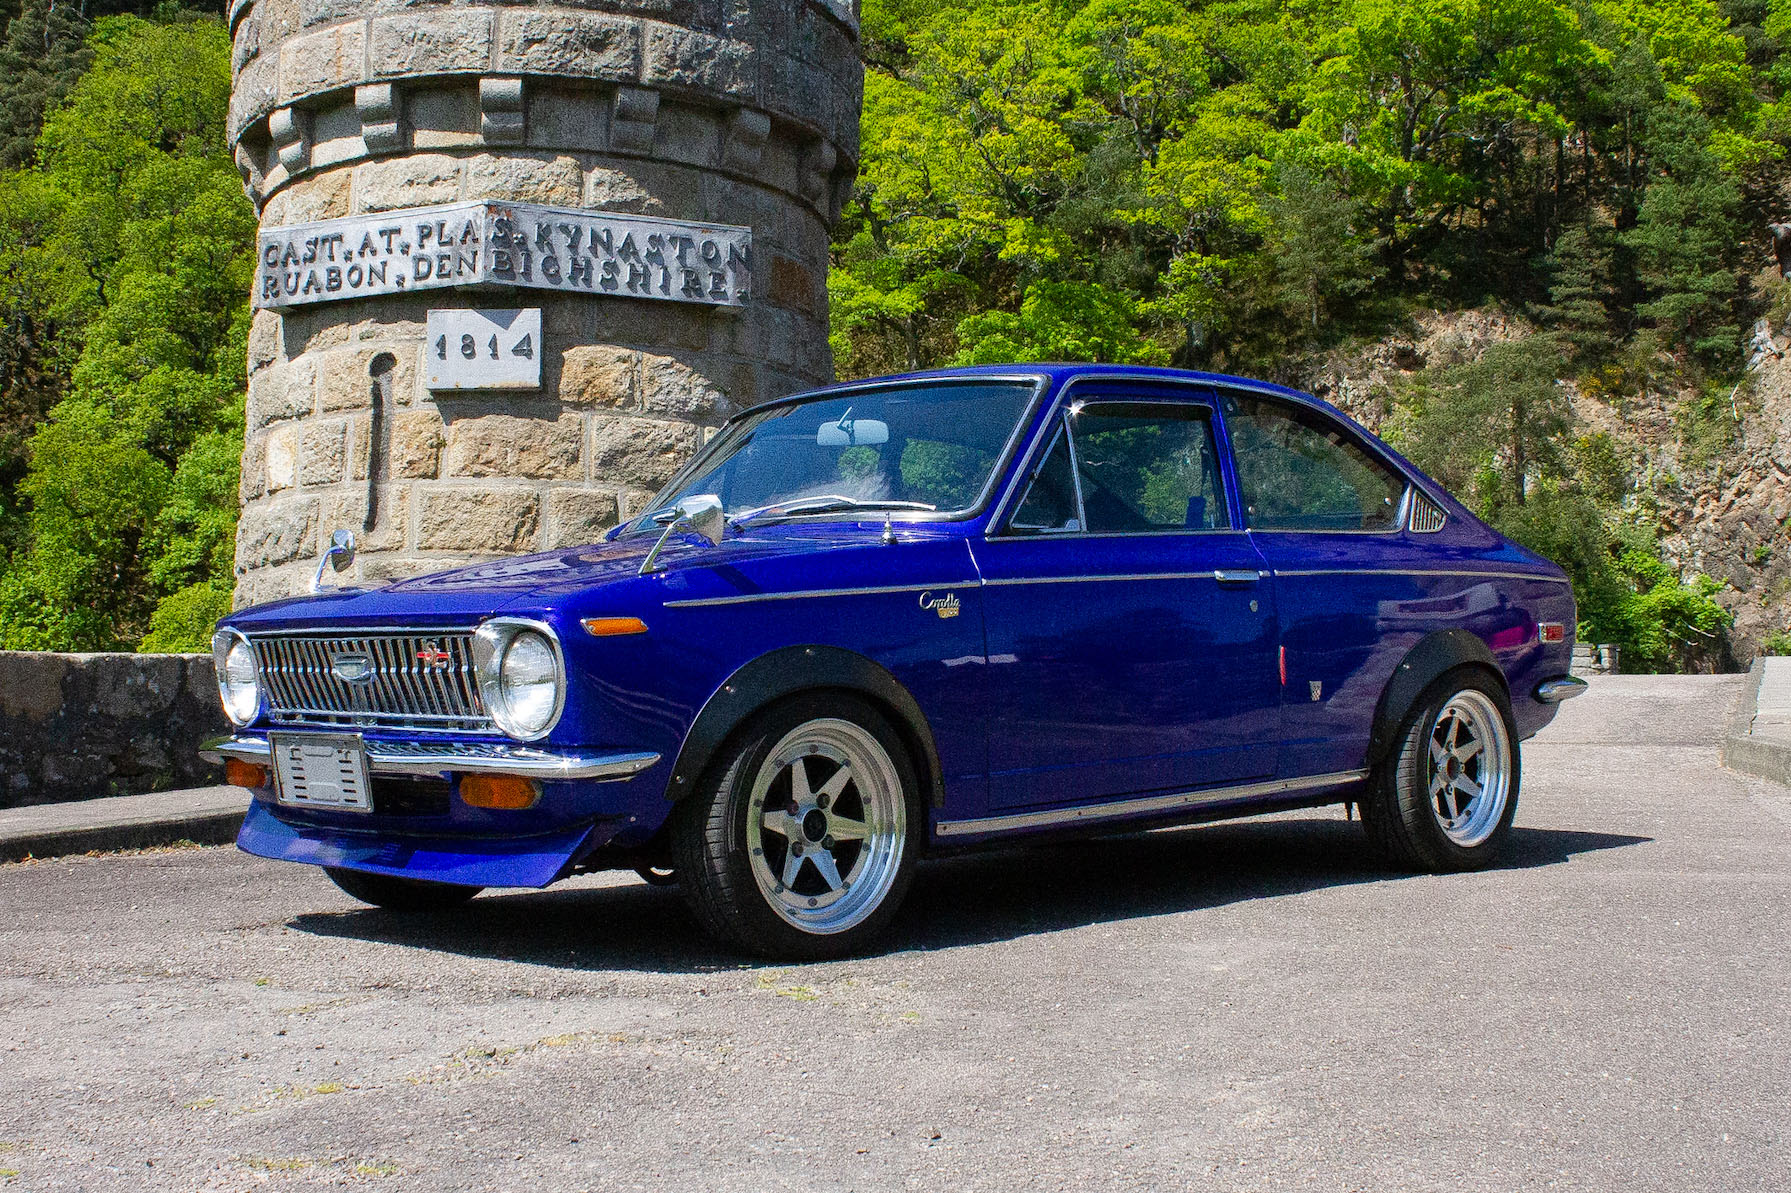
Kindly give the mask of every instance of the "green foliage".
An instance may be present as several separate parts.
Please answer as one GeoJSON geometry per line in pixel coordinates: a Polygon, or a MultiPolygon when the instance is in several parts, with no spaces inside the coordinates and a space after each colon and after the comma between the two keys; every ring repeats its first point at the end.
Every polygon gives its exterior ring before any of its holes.
{"type": "Polygon", "coordinates": [[[29,466],[11,487],[11,558],[0,584],[0,647],[104,650],[137,642],[154,626],[158,641],[196,642],[186,623],[231,585],[254,220],[222,136],[229,91],[229,42],[219,21],[175,13],[156,23],[127,17],[100,20],[88,42],[93,64],[44,121],[33,167],[1,176],[0,228],[0,284],[9,322],[35,341],[27,357],[54,380],[9,374],[0,450],[7,427],[28,452],[29,466]]]}
{"type": "Polygon", "coordinates": [[[865,0],[866,92],[861,170],[835,246],[833,346],[847,375],[957,361],[1078,356],[1279,371],[1288,345],[1323,345],[1352,332],[1369,334],[1404,302],[1497,301],[1544,316],[1580,367],[1604,363],[1639,331],[1717,374],[1739,367],[1737,330],[1751,305],[1739,257],[1766,213],[1791,127],[1783,108],[1780,45],[1791,33],[1781,0],[1760,0],[1762,31],[1710,0],[1168,0],[865,0]]]}
{"type": "Polygon", "coordinates": [[[232,611],[232,594],[229,588],[210,583],[198,583],[177,591],[162,600],[151,617],[149,630],[137,647],[143,653],[204,653],[210,650],[211,636],[216,623],[232,611]]]}
{"type": "Polygon", "coordinates": [[[1425,371],[1404,396],[1389,434],[1414,461],[1486,514],[1509,504],[1523,505],[1536,478],[1559,473],[1564,437],[1573,417],[1567,395],[1557,379],[1564,370],[1564,361],[1544,336],[1494,344],[1476,362],[1425,371]]]}

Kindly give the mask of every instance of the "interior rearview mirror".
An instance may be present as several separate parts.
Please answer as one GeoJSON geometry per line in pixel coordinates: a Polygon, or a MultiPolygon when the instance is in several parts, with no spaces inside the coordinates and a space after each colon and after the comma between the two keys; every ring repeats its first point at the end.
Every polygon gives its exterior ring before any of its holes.
{"type": "Polygon", "coordinates": [[[824,423],[817,430],[817,445],[827,447],[873,446],[887,443],[890,429],[885,421],[863,418],[824,423]]]}

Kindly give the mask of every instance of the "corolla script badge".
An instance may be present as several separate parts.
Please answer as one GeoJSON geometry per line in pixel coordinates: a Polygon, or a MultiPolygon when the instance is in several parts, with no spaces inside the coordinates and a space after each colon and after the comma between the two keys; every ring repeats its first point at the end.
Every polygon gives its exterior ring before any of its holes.
{"type": "Polygon", "coordinates": [[[937,597],[929,591],[921,594],[919,600],[920,609],[933,609],[942,620],[957,616],[960,611],[960,601],[956,595],[948,593],[937,597]]]}
{"type": "Polygon", "coordinates": [[[372,661],[368,655],[356,653],[335,654],[331,660],[331,670],[333,675],[344,682],[352,684],[366,683],[372,678],[373,670],[372,661]]]}

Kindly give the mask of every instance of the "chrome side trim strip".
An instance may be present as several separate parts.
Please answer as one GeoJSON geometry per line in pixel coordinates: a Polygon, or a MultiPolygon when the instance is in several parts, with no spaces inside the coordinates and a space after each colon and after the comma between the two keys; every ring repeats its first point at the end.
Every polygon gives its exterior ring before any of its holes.
{"type": "Polygon", "coordinates": [[[861,595],[881,595],[975,587],[983,583],[979,579],[972,578],[963,580],[938,582],[930,584],[915,584],[854,588],[843,588],[743,594],[730,596],[671,600],[663,602],[664,608],[688,608],[727,605],[763,601],[802,599],[861,595]]]}
{"type": "MultiPolygon", "coordinates": [[[[415,743],[371,742],[366,747],[369,770],[379,774],[437,775],[449,772],[515,775],[548,781],[580,779],[611,781],[630,777],[659,762],[660,754],[648,752],[607,754],[566,753],[525,746],[512,746],[499,743],[415,743]]],[[[213,763],[229,757],[256,764],[268,764],[272,755],[266,737],[225,737],[205,744],[200,754],[213,763]]]]}
{"type": "Polygon", "coordinates": [[[1580,695],[1587,690],[1588,684],[1584,679],[1572,676],[1565,676],[1544,681],[1535,688],[1535,699],[1542,703],[1556,704],[1580,695]]]}
{"type": "Polygon", "coordinates": [[[939,837],[972,835],[1069,823],[1086,823],[1147,813],[1341,785],[1367,778],[1369,771],[1362,769],[1307,777],[1141,798],[1109,803],[1054,809],[969,820],[939,822],[934,828],[939,837]]]}
{"type": "Polygon", "coordinates": [[[1296,577],[1338,575],[1376,575],[1462,577],[1478,579],[1514,579],[1567,584],[1572,582],[1566,578],[1526,572],[1481,570],[1431,569],[1418,568],[1391,569],[1331,568],[1327,569],[1300,569],[1278,570],[1273,574],[1278,577],[1296,577]]]}
{"type": "MultiPolygon", "coordinates": [[[[1101,582],[1123,582],[1157,580],[1202,580],[1215,581],[1220,578],[1213,569],[1203,571],[1130,574],[1100,574],[1042,577],[1017,577],[986,579],[981,582],[984,586],[1003,586],[1101,582]]],[[[1268,573],[1254,572],[1258,578],[1268,573]]]]}

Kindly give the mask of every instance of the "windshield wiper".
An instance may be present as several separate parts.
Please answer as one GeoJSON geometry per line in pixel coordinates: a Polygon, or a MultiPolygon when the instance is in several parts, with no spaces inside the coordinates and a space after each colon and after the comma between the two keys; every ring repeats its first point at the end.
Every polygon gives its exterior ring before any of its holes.
{"type": "Polygon", "coordinates": [[[835,494],[815,496],[770,504],[742,512],[731,517],[727,524],[736,531],[761,518],[853,508],[880,509],[916,509],[935,512],[938,506],[921,502],[890,500],[866,500],[835,494]]]}

